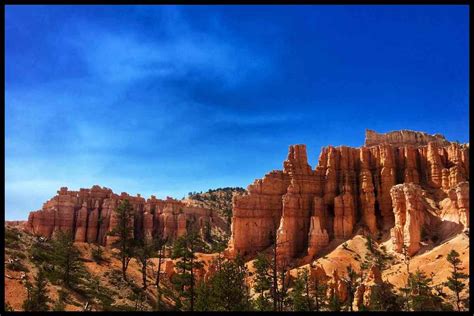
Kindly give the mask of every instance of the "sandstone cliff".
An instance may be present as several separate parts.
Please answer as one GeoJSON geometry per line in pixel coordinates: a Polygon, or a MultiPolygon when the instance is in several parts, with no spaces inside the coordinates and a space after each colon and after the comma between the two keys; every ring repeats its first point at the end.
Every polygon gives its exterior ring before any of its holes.
{"type": "Polygon", "coordinates": [[[80,191],[70,191],[65,187],[61,188],[56,196],[44,203],[42,209],[31,213],[25,226],[27,230],[36,235],[43,236],[49,238],[58,230],[68,231],[72,233],[76,242],[92,242],[110,246],[115,237],[107,235],[117,224],[114,210],[121,200],[128,199],[132,205],[134,213],[132,225],[135,238],[150,238],[158,234],[172,240],[186,233],[187,229],[191,228],[201,233],[204,238],[206,234],[205,230],[210,228],[214,222],[221,222],[210,209],[203,208],[189,205],[169,197],[165,200],[158,199],[154,196],[146,200],[138,194],[137,196],[131,196],[125,193],[118,195],[113,193],[111,189],[105,188],[96,185],[89,189],[80,189],[80,191]]]}
{"type": "Polygon", "coordinates": [[[365,145],[359,148],[343,146],[322,148],[318,163],[314,169],[308,164],[305,145],[290,145],[288,156],[283,165],[283,170],[274,170],[249,185],[244,195],[233,197],[232,235],[227,253],[231,257],[238,253],[251,256],[267,248],[276,241],[279,261],[286,264],[299,257],[316,255],[333,240],[345,240],[351,237],[357,226],[373,235],[391,231],[394,248],[402,252],[402,245],[406,243],[411,255],[419,251],[423,228],[433,225],[444,227],[448,224],[468,226],[469,210],[468,185],[469,177],[469,145],[448,142],[443,136],[410,131],[399,131],[382,134],[367,130],[365,145]],[[442,199],[449,199],[443,203],[451,206],[450,214],[443,214],[442,199]],[[433,203],[427,202],[428,196],[433,203]]]}

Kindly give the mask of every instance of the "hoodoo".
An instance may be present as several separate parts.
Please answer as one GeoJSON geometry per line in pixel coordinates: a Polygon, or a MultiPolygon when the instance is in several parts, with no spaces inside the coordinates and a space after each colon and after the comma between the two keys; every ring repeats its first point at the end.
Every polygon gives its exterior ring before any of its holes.
{"type": "Polygon", "coordinates": [[[203,234],[206,228],[213,224],[219,225],[222,221],[216,218],[215,214],[209,209],[193,206],[187,204],[169,197],[165,200],[158,199],[154,196],[146,200],[138,194],[137,196],[131,196],[126,193],[119,195],[113,193],[111,189],[105,188],[96,185],[89,189],[80,189],[80,191],[70,191],[65,187],[60,189],[57,196],[46,202],[40,210],[30,213],[26,227],[33,234],[50,238],[57,230],[71,231],[76,242],[94,242],[105,245],[110,245],[115,237],[107,235],[117,224],[115,209],[121,200],[128,199],[132,205],[134,210],[133,223],[130,223],[133,228],[135,238],[150,238],[158,234],[170,240],[174,239],[185,234],[189,226],[203,234]]]}
{"type": "Polygon", "coordinates": [[[279,261],[287,262],[302,256],[315,256],[332,240],[344,240],[350,238],[357,226],[372,234],[390,231],[396,251],[402,251],[402,245],[406,244],[411,255],[419,250],[422,229],[431,225],[455,225],[468,226],[469,210],[469,145],[446,141],[445,136],[405,130],[380,134],[367,129],[365,145],[359,148],[329,146],[322,149],[318,163],[314,169],[308,164],[305,145],[290,145],[288,156],[283,165],[283,170],[274,170],[248,186],[246,194],[233,197],[232,235],[227,252],[232,257],[238,253],[251,256],[271,246],[276,238],[279,261]],[[430,206],[425,200],[425,196],[431,196],[440,204],[439,208],[430,206]],[[451,205],[451,216],[443,216],[442,205],[451,205]],[[454,211],[456,220],[452,220],[454,211]]]}

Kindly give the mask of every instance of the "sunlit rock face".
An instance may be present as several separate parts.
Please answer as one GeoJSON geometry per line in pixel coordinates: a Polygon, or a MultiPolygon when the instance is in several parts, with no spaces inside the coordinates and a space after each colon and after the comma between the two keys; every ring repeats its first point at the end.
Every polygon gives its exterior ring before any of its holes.
{"type": "Polygon", "coordinates": [[[458,223],[467,226],[469,215],[468,183],[469,179],[469,145],[448,142],[443,136],[403,130],[382,134],[367,130],[365,145],[358,148],[343,146],[322,148],[317,165],[314,169],[309,165],[305,145],[293,145],[289,147],[288,155],[283,164],[283,170],[274,170],[248,186],[246,194],[233,197],[232,235],[227,252],[230,257],[239,254],[252,256],[274,244],[276,238],[278,258],[283,262],[304,256],[316,256],[332,239],[343,240],[351,237],[357,226],[364,228],[368,233],[375,234],[381,231],[391,231],[396,251],[402,251],[401,244],[408,243],[411,254],[419,250],[421,228],[425,225],[442,222],[440,213],[425,206],[425,198],[429,195],[438,202],[450,192],[454,200],[451,205],[460,213],[458,223]]]}
{"type": "Polygon", "coordinates": [[[119,224],[115,211],[121,201],[127,199],[133,207],[133,216],[128,224],[135,238],[146,238],[150,239],[157,235],[173,240],[185,234],[189,228],[199,232],[204,233],[207,223],[212,224],[215,216],[209,209],[192,206],[169,197],[163,201],[153,196],[146,200],[138,194],[137,196],[131,196],[126,193],[119,195],[113,193],[111,189],[105,188],[96,185],[89,189],[81,189],[77,191],[70,191],[65,187],[61,188],[56,196],[44,204],[41,210],[30,213],[26,228],[33,234],[50,238],[59,230],[71,232],[75,241],[80,242],[98,243],[104,245],[111,245],[117,238],[108,234],[119,224]]]}

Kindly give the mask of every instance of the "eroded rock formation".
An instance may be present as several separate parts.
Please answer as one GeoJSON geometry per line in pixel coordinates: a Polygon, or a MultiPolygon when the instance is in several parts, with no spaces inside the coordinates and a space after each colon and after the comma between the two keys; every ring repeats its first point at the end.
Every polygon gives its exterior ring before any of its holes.
{"type": "Polygon", "coordinates": [[[60,189],[57,196],[46,202],[40,210],[30,213],[26,228],[34,234],[50,238],[59,230],[68,231],[73,234],[75,241],[111,245],[116,238],[107,234],[118,224],[116,216],[114,211],[121,200],[128,199],[133,207],[134,216],[130,224],[135,238],[151,238],[158,234],[172,240],[186,233],[188,228],[192,228],[204,235],[206,229],[213,223],[215,216],[209,209],[191,206],[169,197],[165,200],[158,199],[154,196],[146,200],[138,194],[137,196],[131,196],[125,193],[118,195],[113,193],[111,189],[94,186],[90,189],[80,189],[80,191],[70,191],[65,187],[60,189]]]}
{"type": "Polygon", "coordinates": [[[381,273],[378,267],[374,265],[370,268],[364,281],[357,288],[354,297],[353,306],[354,310],[360,310],[362,306],[370,306],[371,302],[372,294],[376,288],[382,286],[383,282],[381,273]]]}
{"type": "Polygon", "coordinates": [[[458,220],[466,227],[468,220],[468,186],[460,184],[469,182],[469,146],[465,144],[451,143],[442,136],[410,131],[399,131],[382,134],[367,130],[365,145],[359,148],[329,146],[322,149],[317,165],[313,170],[308,163],[305,145],[290,145],[288,156],[283,165],[283,170],[274,170],[248,187],[246,194],[233,197],[232,235],[227,252],[230,257],[238,253],[251,256],[271,246],[276,240],[279,262],[287,262],[306,255],[315,256],[334,239],[341,240],[349,239],[357,225],[365,227],[368,232],[375,234],[380,231],[392,231],[393,240],[398,251],[404,242],[409,244],[410,253],[418,252],[422,226],[435,222],[439,225],[439,211],[424,199],[433,193],[435,204],[451,190],[455,206],[463,218],[458,220]],[[401,188],[396,185],[407,184],[401,188]]]}
{"type": "Polygon", "coordinates": [[[378,133],[372,130],[367,129],[366,132],[365,146],[370,146],[377,145],[382,143],[386,143],[391,144],[396,146],[413,145],[419,146],[422,145],[426,145],[431,142],[437,143],[440,145],[445,146],[450,144],[443,135],[439,134],[430,135],[424,132],[422,132],[407,130],[394,131],[383,134],[384,133],[378,133]]]}
{"type": "Polygon", "coordinates": [[[392,241],[396,251],[403,252],[403,247],[406,247],[408,255],[411,256],[418,252],[422,238],[423,231],[429,227],[433,230],[439,224],[440,220],[429,208],[429,204],[425,201],[426,193],[418,185],[411,183],[395,185],[391,190],[391,194],[393,203],[393,209],[395,216],[395,226],[391,230],[392,241]]]}

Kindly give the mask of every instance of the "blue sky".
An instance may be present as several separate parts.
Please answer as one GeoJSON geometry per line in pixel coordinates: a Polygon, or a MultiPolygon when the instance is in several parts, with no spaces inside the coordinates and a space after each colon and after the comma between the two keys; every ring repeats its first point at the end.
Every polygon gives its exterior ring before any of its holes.
{"type": "Polygon", "coordinates": [[[227,186],[246,186],[272,169],[281,169],[290,144],[307,144],[310,165],[315,166],[321,147],[328,145],[362,146],[366,127],[381,132],[399,129],[410,129],[443,134],[449,139],[468,143],[468,29],[468,6],[6,6],[6,55],[5,113],[6,143],[6,220],[25,219],[29,211],[38,209],[63,185],[75,190],[97,184],[132,194],[183,197],[187,192],[227,186]]]}

